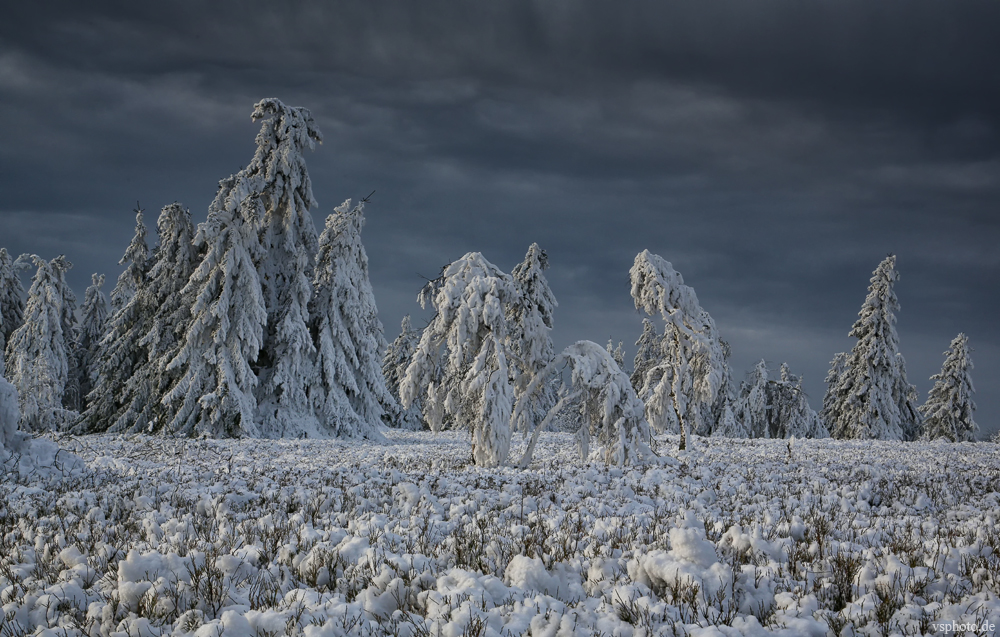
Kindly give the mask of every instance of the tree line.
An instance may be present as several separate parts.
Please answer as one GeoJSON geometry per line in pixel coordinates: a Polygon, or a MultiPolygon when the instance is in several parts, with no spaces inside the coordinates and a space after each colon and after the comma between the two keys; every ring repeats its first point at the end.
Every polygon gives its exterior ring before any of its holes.
{"type": "Polygon", "coordinates": [[[229,437],[381,437],[384,426],[420,429],[468,428],[477,465],[507,464],[514,432],[532,437],[518,464],[527,464],[541,429],[573,431],[583,459],[596,441],[606,462],[627,465],[653,456],[652,432],[677,432],[682,450],[691,435],[765,438],[820,437],[913,440],[922,437],[962,441],[976,438],[970,351],[965,334],[955,337],[926,402],[919,406],[915,387],[909,384],[895,329],[895,256],[889,255],[874,271],[868,295],[849,335],[858,340],[851,351],[834,356],[820,413],[810,407],[800,379],[783,364],[776,374],[762,360],[737,386],[729,366],[729,348],[692,289],[668,261],[646,250],[637,255],[629,276],[634,307],[646,315],[631,370],[626,371],[621,349],[582,340],[557,353],[550,338],[557,301],[546,280],[547,254],[535,243],[510,274],[474,251],[447,265],[419,292],[418,302],[434,314],[421,330],[405,317],[396,341],[387,344],[368,276],[368,259],[363,245],[364,201],[337,206],[318,234],[309,211],[316,206],[303,152],[323,139],[308,110],[268,98],[254,105],[253,119],[262,123],[254,156],[247,167],[221,181],[205,221],[195,227],[189,211],[177,202],[162,208],[156,221],[157,244],[149,250],[143,209],[137,207],[135,233],[119,264],[126,266],[108,299],[103,292],[104,277],[94,274],[81,308],[66,281],[67,258],[0,254],[0,371],[17,389],[20,429],[229,437]],[[18,273],[35,269],[26,298],[18,273]]]}

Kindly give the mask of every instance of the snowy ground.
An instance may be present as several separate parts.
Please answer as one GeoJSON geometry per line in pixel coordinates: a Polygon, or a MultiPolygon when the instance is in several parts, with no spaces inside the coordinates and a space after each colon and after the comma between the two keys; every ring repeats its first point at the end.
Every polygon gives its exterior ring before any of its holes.
{"type": "Polygon", "coordinates": [[[530,471],[470,467],[467,435],[392,433],[390,445],[298,440],[178,441],[147,437],[62,438],[59,444],[83,457],[89,468],[56,478],[0,476],[0,635],[370,635],[824,635],[965,634],[952,624],[1000,624],[1000,532],[1000,447],[992,444],[856,443],[799,440],[790,454],[785,441],[695,439],[695,451],[677,456],[675,438],[661,439],[662,466],[623,470],[578,462],[570,435],[544,434],[530,471]]]}

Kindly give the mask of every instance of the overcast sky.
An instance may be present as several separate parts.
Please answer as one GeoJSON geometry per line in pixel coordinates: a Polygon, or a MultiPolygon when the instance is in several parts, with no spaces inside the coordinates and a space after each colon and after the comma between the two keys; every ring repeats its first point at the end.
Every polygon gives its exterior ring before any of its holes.
{"type": "Polygon", "coordinates": [[[579,339],[625,341],[631,358],[642,322],[629,297],[628,270],[636,254],[646,248],[674,263],[732,346],[734,375],[739,381],[759,358],[803,375],[812,406],[819,409],[830,359],[853,345],[848,332],[866,295],[870,274],[887,253],[897,253],[900,347],[922,400],[953,336],[964,330],[974,348],[977,420],[985,433],[995,431],[1000,415],[1000,208],[1000,5],[994,1],[718,1],[676,2],[367,0],[359,2],[17,3],[4,9],[0,32],[0,246],[49,258],[64,252],[75,265],[70,277],[80,299],[93,271],[118,276],[118,261],[132,234],[136,201],[146,209],[151,235],[159,209],[177,199],[201,222],[220,179],[246,165],[254,152],[253,102],[272,96],[311,110],[326,140],[307,157],[317,199],[316,226],[341,202],[373,191],[364,238],[386,338],[393,340],[404,313],[423,317],[414,300],[423,280],[468,251],[477,251],[508,272],[537,241],[550,255],[549,281],[558,299],[554,338],[559,348],[579,339]]]}

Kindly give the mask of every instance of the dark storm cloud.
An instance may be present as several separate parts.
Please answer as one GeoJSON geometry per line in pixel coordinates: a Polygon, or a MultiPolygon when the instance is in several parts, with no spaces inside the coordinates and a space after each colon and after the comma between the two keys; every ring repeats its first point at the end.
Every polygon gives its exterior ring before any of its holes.
{"type": "Polygon", "coordinates": [[[111,272],[132,231],[132,208],[140,198],[152,228],[157,207],[179,198],[201,219],[219,178],[238,169],[253,153],[250,104],[269,94],[312,109],[326,140],[308,159],[322,217],[342,200],[376,190],[365,236],[384,324],[391,339],[424,277],[468,250],[477,250],[508,271],[536,240],[551,254],[550,282],[560,300],[555,337],[560,346],[579,338],[634,341],[641,328],[628,296],[627,273],[635,254],[646,247],[674,262],[733,344],[736,377],[761,357],[803,374],[816,407],[829,359],[852,344],[847,337],[875,265],[889,250],[898,254],[901,346],[922,394],[954,333],[966,330],[976,351],[981,424],[992,430],[1000,413],[998,350],[1000,146],[1000,6],[993,2],[706,2],[691,3],[506,2],[210,3],[115,3],[19,4],[0,23],[0,117],[5,123],[0,155],[1,246],[72,257],[78,294],[94,269],[111,272]]]}

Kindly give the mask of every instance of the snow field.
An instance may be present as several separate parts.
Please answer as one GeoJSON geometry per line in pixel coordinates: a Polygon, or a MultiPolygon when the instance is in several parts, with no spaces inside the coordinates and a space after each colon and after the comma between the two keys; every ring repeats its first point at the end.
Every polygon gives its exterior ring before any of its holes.
{"type": "Polygon", "coordinates": [[[467,434],[392,432],[388,444],[303,440],[184,440],[106,435],[58,439],[63,448],[84,458],[87,471],[18,473],[5,463],[0,485],[0,635],[208,636],[231,635],[445,635],[689,635],[693,637],[936,634],[934,624],[1000,624],[1000,532],[1000,447],[990,444],[797,441],[736,440],[692,437],[691,451],[675,456],[676,436],[656,439],[661,464],[623,468],[579,463],[571,434],[542,433],[530,469],[474,467],[467,434]]]}

